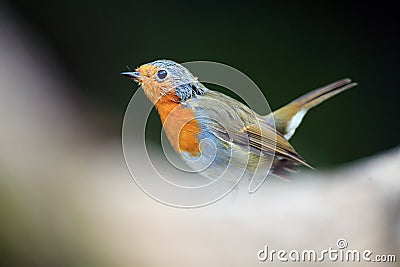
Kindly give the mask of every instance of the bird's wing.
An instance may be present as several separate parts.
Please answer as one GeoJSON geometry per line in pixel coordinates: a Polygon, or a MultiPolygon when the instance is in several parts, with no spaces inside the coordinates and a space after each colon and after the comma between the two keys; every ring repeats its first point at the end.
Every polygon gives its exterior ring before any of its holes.
{"type": "Polygon", "coordinates": [[[279,158],[281,158],[296,162],[311,168],[314,168],[306,162],[295,150],[291,144],[274,128],[264,121],[260,121],[264,118],[259,119],[259,123],[248,125],[242,130],[247,133],[249,140],[249,144],[253,147],[264,153],[271,153],[271,150],[279,158]]]}
{"type": "Polygon", "coordinates": [[[240,129],[230,130],[221,127],[221,125],[213,122],[208,124],[210,129],[212,129],[213,133],[220,138],[226,141],[231,142],[237,145],[249,148],[251,152],[258,154],[264,153],[262,154],[274,155],[279,158],[288,160],[312,168],[295,150],[291,145],[283,136],[267,123],[259,120],[259,123],[248,124],[240,129]]]}
{"type": "Polygon", "coordinates": [[[205,125],[214,135],[223,140],[249,149],[252,153],[259,154],[265,154],[274,155],[279,158],[288,160],[312,168],[295,150],[291,145],[275,128],[270,125],[264,117],[258,115],[245,105],[223,94],[213,91],[209,91],[201,100],[202,105],[194,105],[203,122],[206,121],[205,125]],[[210,103],[205,106],[204,103],[210,103]]]}

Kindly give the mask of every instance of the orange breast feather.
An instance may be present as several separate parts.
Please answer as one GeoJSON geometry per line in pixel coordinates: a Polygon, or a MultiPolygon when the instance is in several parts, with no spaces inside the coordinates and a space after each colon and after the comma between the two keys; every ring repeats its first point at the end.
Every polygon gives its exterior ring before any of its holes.
{"type": "Polygon", "coordinates": [[[184,107],[176,101],[177,96],[168,95],[163,97],[157,101],[155,105],[159,113],[163,126],[165,132],[173,148],[179,153],[179,151],[189,153],[193,156],[198,156],[200,152],[199,145],[198,135],[200,132],[199,124],[195,117],[193,110],[184,107]]]}

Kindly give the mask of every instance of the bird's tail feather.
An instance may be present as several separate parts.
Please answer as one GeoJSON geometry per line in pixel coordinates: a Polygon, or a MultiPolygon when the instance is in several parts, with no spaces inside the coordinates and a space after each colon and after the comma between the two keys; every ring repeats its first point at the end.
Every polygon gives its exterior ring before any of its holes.
{"type": "Polygon", "coordinates": [[[332,83],[330,84],[312,91],[294,100],[288,104],[277,110],[271,114],[267,115],[267,120],[271,120],[272,115],[275,122],[275,126],[278,131],[284,135],[287,140],[294,134],[294,132],[301,122],[302,119],[308,110],[312,108],[335,95],[340,93],[353,87],[357,85],[356,83],[352,83],[351,79],[347,78],[332,83]]]}

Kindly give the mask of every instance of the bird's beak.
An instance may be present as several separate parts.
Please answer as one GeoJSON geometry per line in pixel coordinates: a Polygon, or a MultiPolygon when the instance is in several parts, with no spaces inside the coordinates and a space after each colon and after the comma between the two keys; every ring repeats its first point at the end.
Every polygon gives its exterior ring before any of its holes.
{"type": "Polygon", "coordinates": [[[130,79],[132,79],[137,82],[141,82],[142,78],[142,76],[140,72],[123,72],[120,74],[130,79]]]}

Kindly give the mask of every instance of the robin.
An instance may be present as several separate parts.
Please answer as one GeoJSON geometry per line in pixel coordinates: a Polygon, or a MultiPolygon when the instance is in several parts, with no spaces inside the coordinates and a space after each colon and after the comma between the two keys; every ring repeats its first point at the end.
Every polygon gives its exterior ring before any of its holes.
{"type": "Polygon", "coordinates": [[[216,179],[226,172],[228,165],[240,170],[251,178],[259,167],[266,166],[264,176],[269,172],[278,177],[286,177],[297,170],[297,166],[302,165],[312,168],[295,150],[288,140],[292,137],[308,110],[335,95],[356,86],[348,78],[340,80],[310,92],[296,99],[279,109],[267,115],[263,116],[257,114],[244,104],[220,92],[208,89],[192,75],[190,71],[181,65],[171,60],[158,60],[141,66],[132,72],[123,72],[122,75],[133,80],[141,85],[147,97],[155,106],[159,114],[165,132],[171,145],[186,163],[204,175],[212,179],[216,179]]]}

